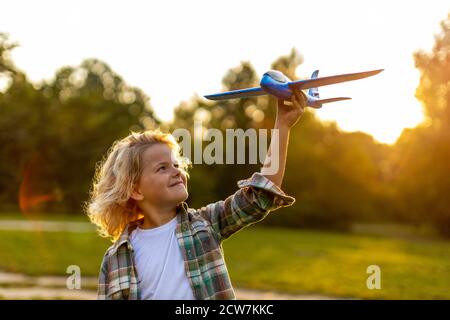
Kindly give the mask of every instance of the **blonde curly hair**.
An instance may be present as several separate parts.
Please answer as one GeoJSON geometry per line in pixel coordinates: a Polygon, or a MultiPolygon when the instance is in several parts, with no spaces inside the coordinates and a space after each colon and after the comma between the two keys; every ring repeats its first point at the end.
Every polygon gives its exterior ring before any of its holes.
{"type": "Polygon", "coordinates": [[[132,192],[135,184],[138,183],[142,173],[142,158],[143,154],[147,148],[155,144],[166,144],[172,151],[178,160],[180,168],[187,173],[187,169],[190,163],[188,159],[182,157],[180,146],[171,134],[161,132],[160,130],[149,130],[139,133],[133,132],[122,140],[115,141],[107,153],[103,160],[96,165],[95,173],[92,186],[90,192],[90,199],[85,205],[85,210],[89,218],[98,228],[99,234],[103,237],[111,237],[113,242],[117,240],[128,223],[143,217],[136,203],[131,197],[132,192]]]}

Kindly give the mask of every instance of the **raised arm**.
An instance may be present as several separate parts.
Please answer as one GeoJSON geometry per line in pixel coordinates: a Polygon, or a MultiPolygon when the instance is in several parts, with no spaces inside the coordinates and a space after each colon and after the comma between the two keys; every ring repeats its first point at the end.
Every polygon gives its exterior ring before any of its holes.
{"type": "Polygon", "coordinates": [[[283,179],[286,164],[287,150],[290,130],[298,121],[304,112],[304,108],[306,107],[306,96],[300,91],[295,91],[291,98],[292,105],[288,105],[285,100],[279,99],[277,102],[277,114],[274,127],[274,132],[272,135],[271,143],[262,168],[261,173],[279,187],[281,187],[283,179]]]}
{"type": "Polygon", "coordinates": [[[306,98],[301,92],[297,92],[296,97],[292,99],[293,105],[286,105],[285,101],[279,100],[274,134],[272,137],[271,144],[262,169],[260,173],[254,173],[250,179],[238,181],[239,190],[235,193],[224,200],[209,205],[198,210],[201,215],[209,221],[213,229],[218,236],[218,240],[222,241],[244,227],[261,220],[271,211],[281,207],[292,205],[295,199],[285,194],[280,188],[284,174],[289,133],[290,129],[298,120],[303,113],[306,105],[306,98]]]}

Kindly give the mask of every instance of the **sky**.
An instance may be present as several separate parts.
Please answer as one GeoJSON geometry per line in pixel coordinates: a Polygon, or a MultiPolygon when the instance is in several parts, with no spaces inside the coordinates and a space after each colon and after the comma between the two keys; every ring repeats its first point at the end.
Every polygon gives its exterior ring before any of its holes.
{"type": "Polygon", "coordinates": [[[350,96],[352,100],[329,104],[314,112],[322,121],[335,121],[343,131],[362,131],[373,135],[377,141],[393,144],[404,128],[415,126],[423,120],[422,106],[414,96],[421,75],[414,65],[413,53],[418,50],[432,51],[434,35],[440,33],[440,23],[450,11],[449,1],[339,0],[292,1],[288,0],[268,1],[264,0],[228,1],[202,0],[181,1],[93,0],[37,1],[3,0],[0,9],[0,32],[8,32],[10,39],[21,45],[11,54],[15,63],[34,82],[51,79],[59,68],[69,65],[77,67],[85,58],[96,58],[105,62],[130,85],[141,88],[151,99],[151,104],[160,120],[171,121],[174,108],[182,101],[189,101],[195,94],[201,96],[222,91],[221,81],[228,69],[238,66],[243,61],[250,61],[259,76],[269,69],[272,62],[296,48],[304,58],[304,63],[297,68],[297,77],[308,77],[316,68],[322,76],[384,68],[384,72],[371,78],[319,88],[321,97],[350,96]]]}

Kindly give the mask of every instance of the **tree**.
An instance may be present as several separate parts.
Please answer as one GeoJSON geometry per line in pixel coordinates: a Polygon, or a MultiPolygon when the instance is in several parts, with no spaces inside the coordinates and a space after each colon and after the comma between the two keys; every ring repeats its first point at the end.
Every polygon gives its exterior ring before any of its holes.
{"type": "Polygon", "coordinates": [[[80,66],[60,68],[52,81],[32,85],[21,72],[15,69],[8,53],[14,46],[7,42],[5,36],[0,36],[1,70],[12,78],[11,85],[0,97],[0,161],[2,165],[0,170],[1,204],[19,205],[22,211],[53,211],[81,212],[81,203],[87,199],[96,164],[102,157],[114,141],[128,135],[131,130],[138,131],[142,129],[155,127],[159,122],[154,116],[148,97],[140,89],[129,86],[104,62],[94,59],[85,60],[80,66]]]}
{"type": "Polygon", "coordinates": [[[421,72],[420,82],[416,92],[417,98],[422,102],[424,111],[427,118],[420,126],[403,132],[397,143],[394,165],[395,173],[396,198],[398,202],[398,207],[403,217],[408,218],[417,224],[426,223],[433,224],[442,234],[450,237],[450,199],[447,194],[450,189],[450,131],[450,15],[441,24],[441,33],[437,37],[431,53],[420,51],[414,54],[416,66],[421,72]]]}

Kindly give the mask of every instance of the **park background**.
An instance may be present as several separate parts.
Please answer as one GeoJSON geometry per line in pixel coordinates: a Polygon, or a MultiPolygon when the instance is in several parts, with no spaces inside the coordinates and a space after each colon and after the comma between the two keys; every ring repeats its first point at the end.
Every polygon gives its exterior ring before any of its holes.
{"type": "MultiPolygon", "coordinates": [[[[225,256],[233,283],[238,289],[287,294],[287,298],[311,297],[397,299],[450,299],[450,149],[450,14],[443,10],[433,46],[427,50],[419,47],[403,59],[413,58],[415,70],[420,74],[411,98],[421,103],[423,118],[414,127],[404,128],[392,143],[383,143],[365,131],[344,131],[336,121],[325,121],[317,116],[321,111],[309,109],[292,131],[283,190],[297,199],[295,205],[272,213],[263,221],[240,232],[224,243],[225,256]],[[367,289],[367,267],[378,265],[381,271],[381,289],[367,289]]],[[[0,298],[69,298],[92,297],[101,260],[111,241],[98,237],[83,211],[83,204],[88,198],[95,167],[112,143],[133,131],[158,128],[169,131],[184,127],[193,133],[195,120],[201,120],[205,128],[230,129],[270,129],[274,123],[275,100],[266,96],[218,102],[207,101],[196,93],[173,106],[173,117],[169,120],[162,120],[151,100],[152,92],[132,84],[100,57],[86,57],[78,64],[62,65],[51,78],[40,81],[30,80],[26,69],[19,68],[13,56],[21,41],[6,29],[0,29],[0,46],[0,298]],[[81,268],[83,296],[64,288],[67,268],[72,264],[81,268]]],[[[188,204],[193,208],[225,198],[236,190],[236,182],[259,170],[258,165],[194,165],[190,171],[188,204]]],[[[372,118],[381,125],[398,116],[393,109],[399,107],[394,97],[409,95],[401,89],[401,82],[411,80],[398,78],[399,86],[383,86],[377,76],[346,88],[350,96],[367,81],[366,95],[351,102],[362,108],[376,98],[393,111],[383,111],[382,118],[372,118]]],[[[249,59],[222,70],[222,88],[212,87],[210,92],[258,86],[260,76],[249,59]]],[[[297,74],[307,60],[299,43],[268,63],[268,68],[282,71],[291,79],[306,78],[297,74]]],[[[166,51],[176,61],[183,60],[183,50],[196,51],[194,42],[176,52],[166,51]]],[[[42,47],[40,52],[31,52],[36,65],[50,48],[42,47]]],[[[164,71],[176,83],[178,71],[167,64],[164,71]]],[[[210,46],[233,46],[233,42],[215,40],[210,46]]],[[[310,28],[332,28],[318,18],[318,24],[310,28]]],[[[403,21],[399,15],[398,24],[405,37],[415,37],[400,27],[403,21]]],[[[282,24],[282,18],[266,17],[269,22],[282,24]]],[[[378,51],[363,58],[377,61],[378,51]]],[[[216,56],[204,63],[211,69],[216,56]]],[[[112,41],[106,32],[100,41],[112,41]]],[[[343,102],[328,108],[346,108],[343,102]]],[[[364,28],[364,21],[359,18],[360,28],[364,28]]],[[[183,86],[189,88],[191,84],[185,80],[183,86]]]]}

